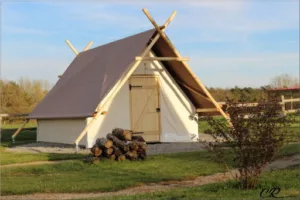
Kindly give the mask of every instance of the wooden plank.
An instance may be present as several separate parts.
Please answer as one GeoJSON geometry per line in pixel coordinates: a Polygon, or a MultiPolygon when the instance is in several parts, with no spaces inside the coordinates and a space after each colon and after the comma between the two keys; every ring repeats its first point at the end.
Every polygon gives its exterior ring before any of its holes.
{"type": "Polygon", "coordinates": [[[299,102],[300,100],[300,98],[296,98],[292,99],[283,99],[283,102],[287,103],[288,102],[299,102]]]}
{"type": "Polygon", "coordinates": [[[181,85],[193,92],[203,98],[211,102],[211,99],[210,99],[199,92],[189,86],[182,82],[178,80],[175,81],[177,82],[181,85]]]}
{"type": "Polygon", "coordinates": [[[189,58],[185,58],[171,57],[143,57],[145,58],[140,57],[136,57],[136,60],[152,61],[156,61],[154,60],[161,61],[189,61],[189,58]]]}
{"type": "MultiPolygon", "coordinates": [[[[223,117],[225,118],[231,127],[232,127],[232,122],[231,124],[230,119],[220,107],[219,105],[214,99],[205,87],[197,77],[192,71],[186,62],[182,62],[183,64],[186,68],[189,73],[197,83],[202,89],[215,106],[217,108],[218,108],[223,117]]],[[[143,11],[149,20],[151,22],[158,32],[166,42],[169,46],[169,47],[173,49],[174,52],[177,57],[181,57],[180,53],[177,50],[171,42],[163,32],[161,31],[156,23],[147,10],[148,9],[143,9],[143,11]]]]}
{"type": "Polygon", "coordinates": [[[215,112],[220,111],[216,108],[198,108],[197,107],[196,112],[215,112]]]}

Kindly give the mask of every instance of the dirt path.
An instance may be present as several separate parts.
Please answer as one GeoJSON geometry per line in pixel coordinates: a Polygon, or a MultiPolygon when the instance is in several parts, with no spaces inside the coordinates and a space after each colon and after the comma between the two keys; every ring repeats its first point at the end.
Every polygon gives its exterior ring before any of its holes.
{"type": "MultiPolygon", "coordinates": [[[[103,197],[115,196],[124,195],[130,195],[155,192],[161,191],[165,191],[170,189],[186,187],[197,186],[218,182],[227,181],[225,180],[233,179],[229,171],[225,173],[218,173],[213,175],[196,177],[196,179],[187,181],[170,181],[157,183],[147,184],[140,186],[125,189],[114,192],[108,192],[86,193],[39,193],[26,195],[22,195],[2,196],[1,199],[6,200],[50,200],[57,199],[57,200],[76,199],[90,198],[103,197]]],[[[237,173],[234,169],[231,173],[237,173]]]]}
{"type": "MultiPolygon", "coordinates": [[[[56,200],[79,199],[89,198],[104,197],[116,196],[123,195],[131,195],[170,190],[168,189],[180,188],[203,185],[213,183],[226,181],[232,179],[232,173],[234,176],[237,172],[237,170],[233,170],[225,173],[218,173],[213,175],[196,177],[196,179],[185,181],[169,181],[157,183],[152,183],[113,192],[106,192],[84,193],[37,193],[35,194],[21,195],[1,196],[1,200],[42,200],[51,200],[58,199],[56,200]]],[[[285,168],[289,166],[296,165],[300,164],[300,155],[296,155],[294,156],[275,161],[266,167],[265,172],[273,169],[281,169],[285,168]]],[[[42,162],[37,162],[18,164],[13,164],[16,166],[24,166],[36,164],[52,164],[67,161],[40,161],[42,162]]]]}
{"type": "Polygon", "coordinates": [[[8,168],[15,167],[30,166],[39,165],[50,164],[54,164],[66,162],[71,161],[69,160],[57,160],[55,161],[37,161],[31,162],[21,163],[9,164],[5,165],[1,165],[1,168],[8,168]]]}

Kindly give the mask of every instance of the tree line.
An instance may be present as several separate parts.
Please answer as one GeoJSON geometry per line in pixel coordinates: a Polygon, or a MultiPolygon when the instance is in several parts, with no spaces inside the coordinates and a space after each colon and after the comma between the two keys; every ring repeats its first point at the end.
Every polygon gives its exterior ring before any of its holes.
{"type": "Polygon", "coordinates": [[[5,80],[0,80],[1,94],[1,113],[17,114],[30,113],[33,109],[44,97],[48,93],[50,86],[48,81],[44,80],[32,80],[25,78],[21,78],[17,81],[5,80]]]}
{"type": "MultiPolygon", "coordinates": [[[[1,94],[1,113],[19,114],[24,113],[30,113],[37,104],[43,99],[50,89],[50,85],[48,81],[44,80],[32,80],[25,78],[21,77],[18,81],[14,81],[8,80],[9,81],[0,80],[1,94]]],[[[266,86],[258,88],[246,87],[222,88],[212,88],[214,87],[207,88],[216,101],[221,102],[225,102],[227,98],[237,101],[242,100],[245,102],[256,102],[262,99],[267,98],[266,90],[270,88],[286,87],[290,87],[299,86],[299,80],[296,78],[287,74],[283,74],[278,76],[277,76],[270,80],[270,84],[266,86]]]]}

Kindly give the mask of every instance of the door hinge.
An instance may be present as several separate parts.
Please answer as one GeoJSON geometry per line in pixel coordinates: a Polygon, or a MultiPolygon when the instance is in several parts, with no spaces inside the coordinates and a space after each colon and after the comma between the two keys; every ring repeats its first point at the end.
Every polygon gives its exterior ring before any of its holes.
{"type": "Polygon", "coordinates": [[[142,88],[144,86],[133,85],[129,84],[129,90],[131,90],[133,88],[142,88]]]}

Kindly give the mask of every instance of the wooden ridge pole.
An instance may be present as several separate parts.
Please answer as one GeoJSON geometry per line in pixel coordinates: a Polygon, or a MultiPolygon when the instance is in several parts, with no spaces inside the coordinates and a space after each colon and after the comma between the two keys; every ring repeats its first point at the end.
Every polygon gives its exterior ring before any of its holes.
{"type": "MultiPolygon", "coordinates": [[[[97,113],[89,123],[80,134],[75,141],[76,149],[77,152],[78,150],[78,145],[80,141],[87,133],[88,129],[89,129],[96,119],[100,114],[101,113],[100,110],[104,108],[107,103],[108,103],[110,99],[112,99],[116,96],[118,92],[126,82],[131,75],[142,61],[143,60],[135,60],[133,64],[128,71],[118,82],[109,93],[98,106],[97,109],[97,113]]],[[[145,57],[150,51],[151,49],[158,40],[160,36],[160,34],[157,34],[152,40],[148,46],[147,46],[143,52],[142,51],[141,57],[145,57]]],[[[164,25],[164,31],[169,23],[174,19],[176,12],[173,12],[164,25]]]]}
{"type": "MultiPolygon", "coordinates": [[[[192,71],[186,62],[182,62],[183,64],[186,68],[189,73],[193,78],[199,86],[204,92],[215,106],[220,112],[227,121],[232,128],[232,124],[230,120],[230,119],[220,107],[219,105],[214,99],[205,87],[197,77],[192,71]]],[[[181,58],[181,56],[180,54],[175,47],[167,37],[165,33],[161,30],[148,11],[148,10],[144,8],[143,11],[149,20],[153,25],[156,29],[157,31],[166,42],[169,46],[169,47],[173,49],[174,52],[177,57],[181,58]]]]}

